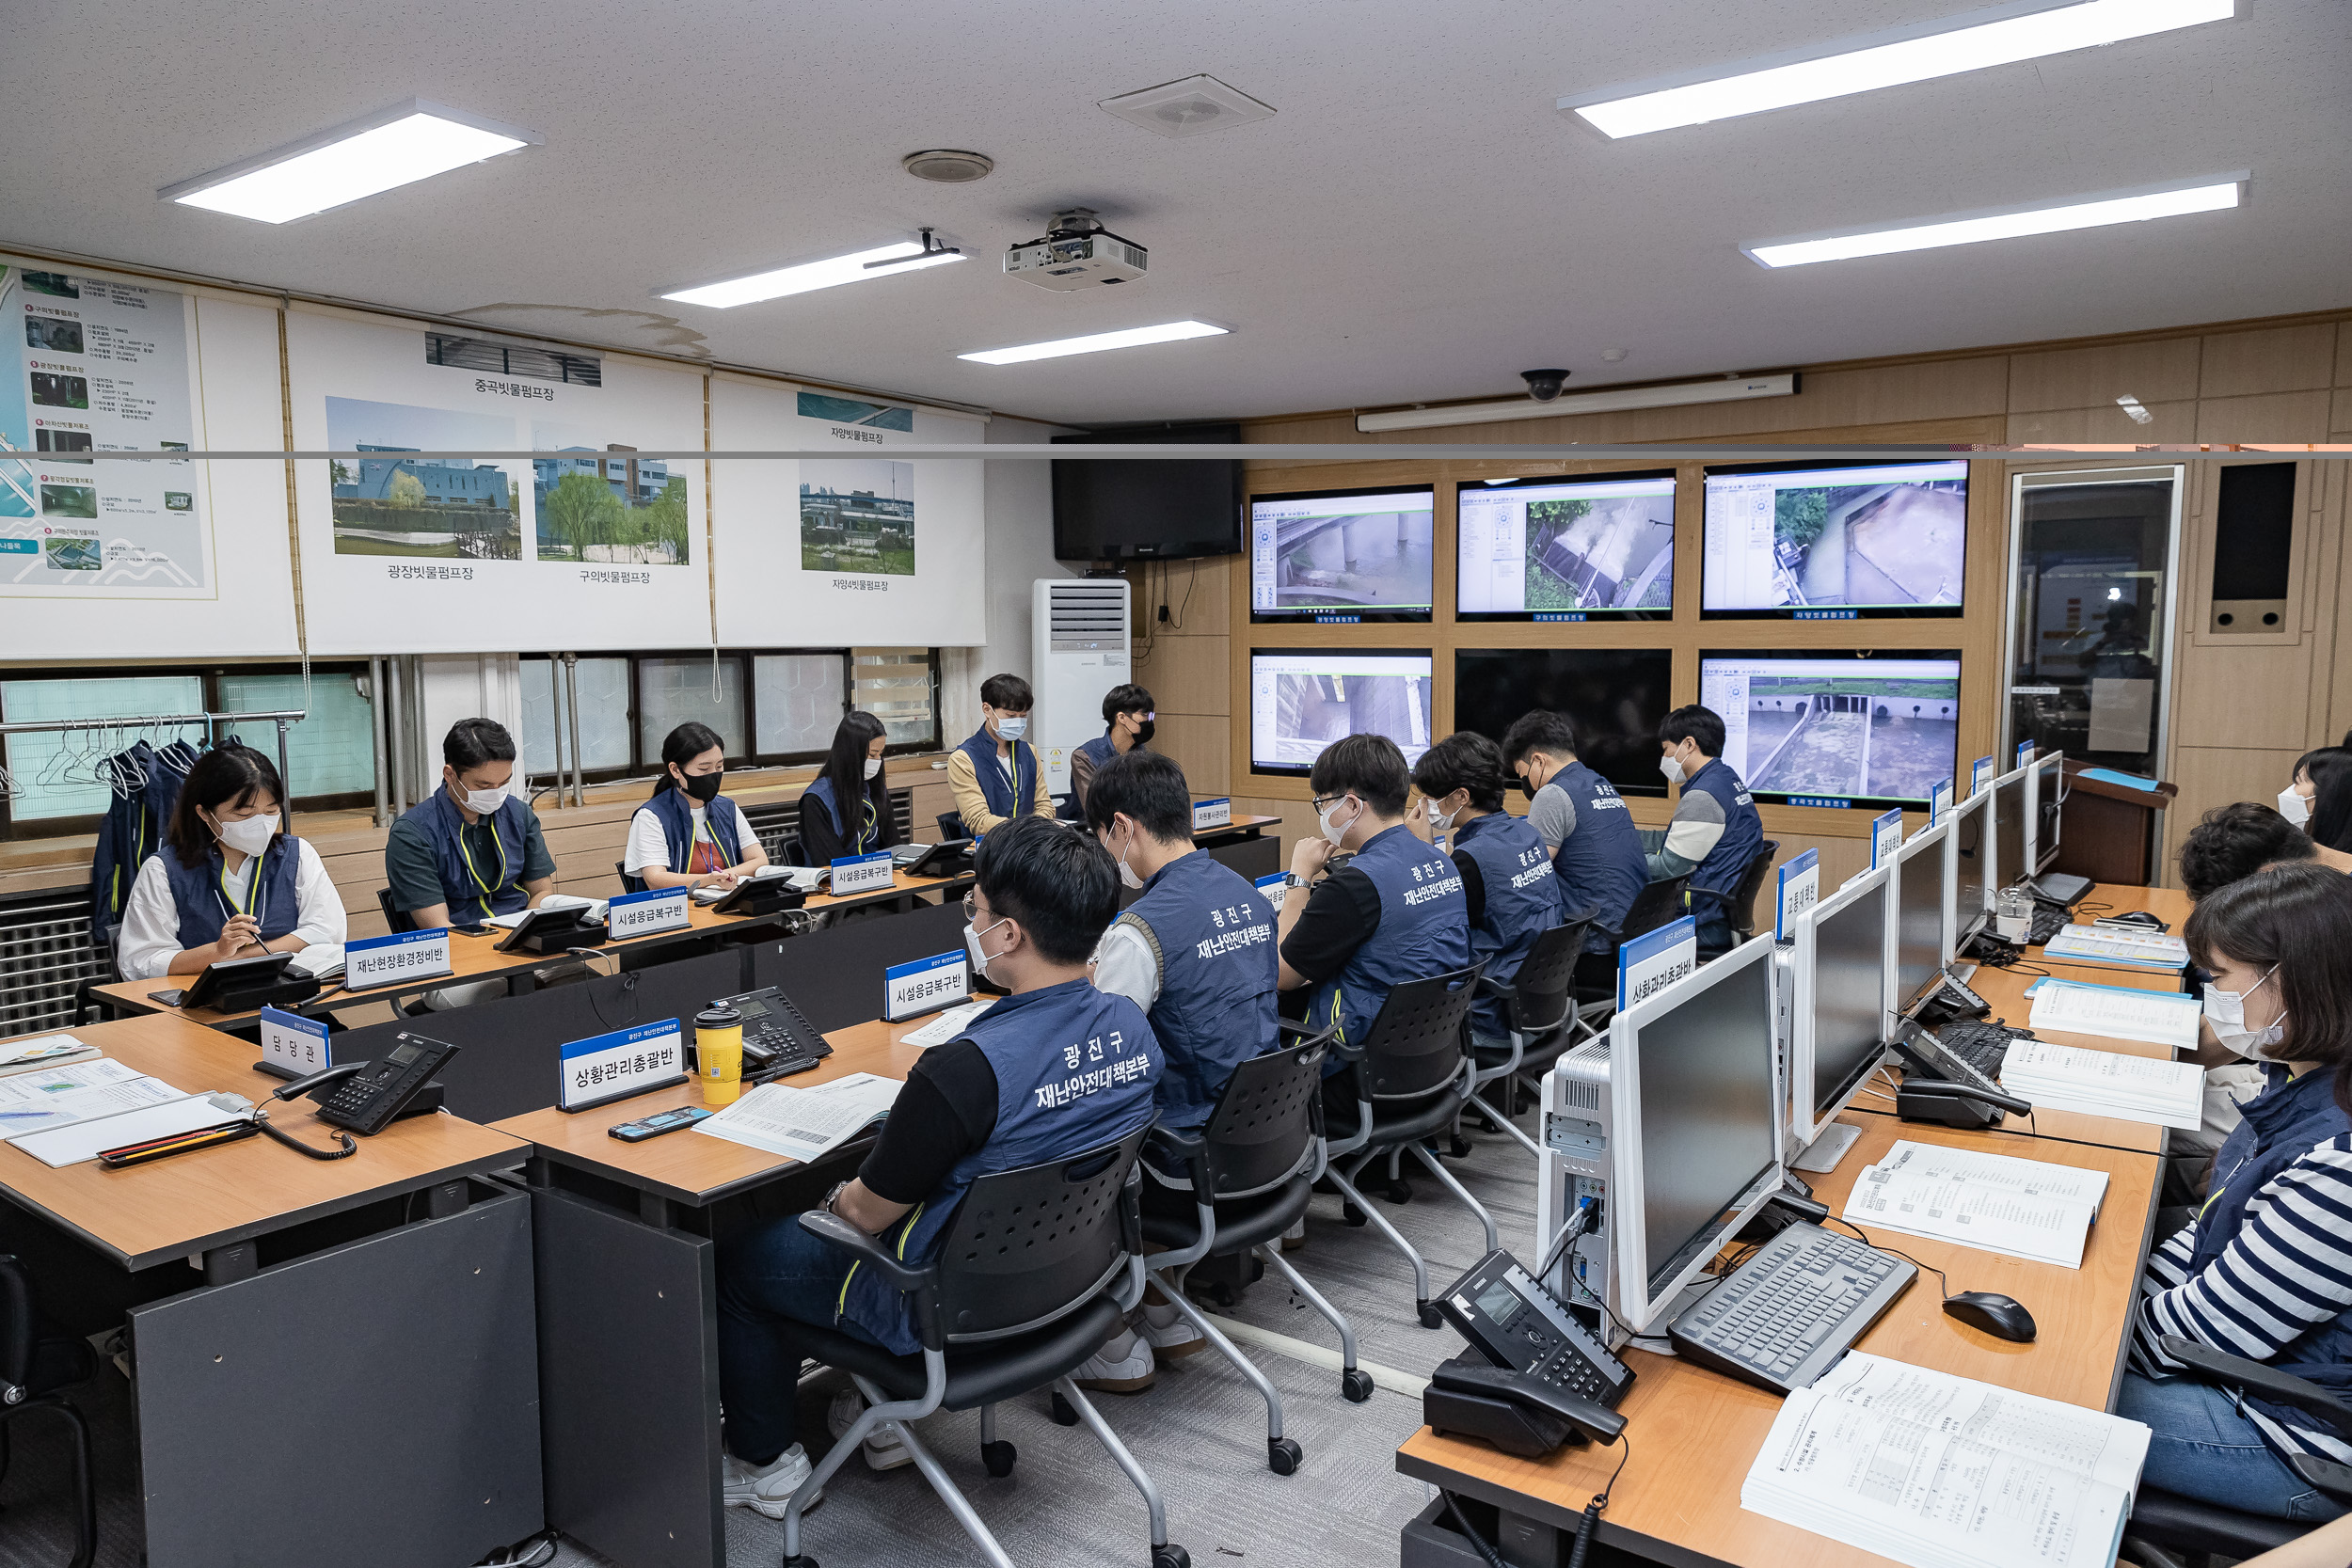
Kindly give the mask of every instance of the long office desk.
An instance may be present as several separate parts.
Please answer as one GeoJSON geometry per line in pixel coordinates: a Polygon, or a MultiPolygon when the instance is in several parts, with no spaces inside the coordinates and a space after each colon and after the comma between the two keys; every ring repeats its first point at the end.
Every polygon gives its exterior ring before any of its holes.
{"type": "MultiPolygon", "coordinates": [[[[377,1001],[389,1002],[454,986],[504,979],[512,992],[531,990],[532,972],[564,960],[564,956],[498,951],[508,932],[495,929],[486,935],[473,936],[452,930],[451,973],[355,991],[334,988],[288,1010],[315,1014],[377,1001]]],[[[744,916],[714,913],[710,908],[690,902],[689,927],[610,942],[593,951],[620,956],[622,961],[659,960],[662,948],[717,941],[757,941],[773,932],[791,911],[744,916]]],[[[156,992],[178,990],[194,982],[192,974],[96,986],[91,994],[116,1014],[167,1013],[215,1026],[252,1020],[253,1011],[230,1012],[175,1007],[158,999],[156,992]]],[[[810,896],[803,908],[811,913],[845,911],[923,895],[959,893],[974,879],[969,872],[947,877],[914,877],[895,871],[892,886],[852,895],[810,896]]]]}
{"type": "MultiPolygon", "coordinates": [[[[400,1119],[345,1159],[314,1162],[261,1136],[119,1171],[89,1163],[55,1169],[11,1147],[0,1150],[0,1247],[24,1258],[48,1312],[77,1333],[103,1333],[127,1321],[147,1562],[153,1568],[224,1568],[259,1562],[332,1562],[379,1568],[469,1562],[541,1528],[540,1441],[529,1199],[490,1175],[521,1165],[529,1148],[517,1138],[442,1113],[400,1119]]],[[[181,1018],[141,1017],[74,1031],[111,1058],[190,1092],[235,1091],[259,1103],[278,1083],[253,1070],[251,1046],[181,1018]]],[[[332,1134],[307,1101],[277,1105],[273,1122],[315,1147],[332,1134]]]]}
{"type": "MultiPolygon", "coordinates": [[[[629,1568],[723,1568],[726,1559],[719,1465],[716,1246],[724,1234],[755,1220],[761,1202],[774,1215],[812,1207],[867,1146],[861,1139],[815,1166],[687,1130],[631,1146],[609,1136],[609,1126],[701,1101],[691,1082],[576,1115],[544,1109],[498,1122],[497,1129],[530,1144],[544,1406],[546,1511],[548,1525],[629,1568]]],[[[922,1050],[897,1042],[929,1019],[899,1024],[866,1022],[827,1034],[834,1052],[820,1067],[789,1081],[805,1087],[861,1071],[903,1080],[922,1050]]]]}
{"type": "MultiPolygon", "coordinates": [[[[1677,1359],[1629,1349],[1622,1356],[1637,1376],[1621,1408],[1631,1448],[1571,1447],[1542,1460],[1517,1459],[1480,1442],[1442,1437],[1422,1427],[1396,1453],[1398,1471],[1558,1530],[1573,1531],[1587,1502],[1604,1488],[1621,1456],[1627,1461],[1598,1528],[1601,1542],[1666,1562],[1762,1568],[1862,1568],[1886,1560],[1740,1509],[1739,1490],[1782,1402],[1770,1392],[1677,1359]]],[[[1949,1275],[1954,1291],[1999,1291],[2024,1303],[2037,1321],[2039,1338],[2028,1345],[2000,1340],[1943,1314],[1933,1276],[1924,1273],[1857,1344],[1867,1352],[2090,1408],[2108,1409],[2122,1374],[2134,1288],[2154,1211],[2160,1163],[2149,1155],[2046,1138],[2033,1144],[2031,1158],[2106,1173],[2110,1183],[2077,1271],[1920,1238],[1888,1234],[1885,1243],[1949,1275]]],[[[1858,1172],[1900,1140],[2019,1155],[2015,1140],[1849,1113],[1862,1138],[1835,1172],[1814,1179],[1816,1196],[1839,1212],[1858,1172]]]]}

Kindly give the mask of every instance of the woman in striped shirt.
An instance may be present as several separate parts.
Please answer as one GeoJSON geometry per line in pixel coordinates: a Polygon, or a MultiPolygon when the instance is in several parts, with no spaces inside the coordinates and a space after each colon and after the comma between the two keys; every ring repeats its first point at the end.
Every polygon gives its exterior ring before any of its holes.
{"type": "Polygon", "coordinates": [[[2185,1377],[2157,1343],[2162,1335],[2187,1338],[2335,1389],[2352,1393],[2352,909],[2342,876],[2308,863],[2276,865],[2217,890],[2198,904],[2184,931],[2194,960],[2216,975],[2206,990],[2206,1013],[2219,1041],[2262,1066],[2266,1082],[2215,1158],[2211,1195],[2193,1222],[2152,1255],[2118,1412],[2153,1429],[2144,1482],[2179,1495],[2268,1516],[2323,1521],[2344,1512],[2289,1470],[2282,1456],[2302,1453],[2352,1464],[2352,1433],[2335,1433],[2312,1415],[2185,1377]]]}

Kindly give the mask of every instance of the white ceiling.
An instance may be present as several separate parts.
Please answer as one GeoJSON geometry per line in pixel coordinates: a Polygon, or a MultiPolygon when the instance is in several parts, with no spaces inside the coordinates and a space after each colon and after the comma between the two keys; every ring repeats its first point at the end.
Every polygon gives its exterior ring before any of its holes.
{"type": "Polygon", "coordinates": [[[2352,7],[2340,0],[2244,0],[2239,20],[1917,86],[1613,143],[1554,112],[1560,95],[1967,11],[1970,0],[1295,0],[1119,8],[1042,0],[874,5],[374,0],[91,0],[10,8],[0,98],[13,106],[0,164],[0,239],[625,346],[656,347],[1070,422],[1213,418],[1510,393],[1519,369],[1558,363],[1588,386],[2326,309],[2352,304],[2352,7]],[[278,228],[158,202],[153,191],[413,96],[531,127],[546,145],[278,228]],[[1743,242],[2074,196],[2243,168],[2254,173],[2246,209],[2110,230],[1767,273],[1734,248],[1743,242]],[[723,311],[665,304],[652,293],[884,243],[932,223],[976,254],[975,261],[723,311]],[[1063,296],[1003,277],[998,258],[1074,202],[1152,250],[1149,281],[1063,296]],[[1205,71],[1274,105],[1277,118],[1188,139],[1158,137],[1097,109],[1097,100],[1205,71]],[[1232,337],[1004,368],[961,363],[957,353],[1190,316],[1232,326],[1232,337]],[[998,171],[971,187],[930,186],[899,171],[901,153],[942,145],[988,152],[998,171]]]}

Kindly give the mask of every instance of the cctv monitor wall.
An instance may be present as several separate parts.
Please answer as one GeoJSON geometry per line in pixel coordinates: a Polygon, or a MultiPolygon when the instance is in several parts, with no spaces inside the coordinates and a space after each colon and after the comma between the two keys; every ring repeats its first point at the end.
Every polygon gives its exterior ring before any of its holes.
{"type": "Polygon", "coordinates": [[[1610,1036],[1609,1221],[1613,1242],[1610,1287],[1620,1321],[1635,1333],[1645,1331],[1781,1183],[1779,1147],[1784,1103],[1776,1066],[1773,941],[1768,932],[1613,1016],[1610,1036]]]}
{"type": "Polygon", "coordinates": [[[1250,499],[1251,621],[1333,624],[1431,620],[1433,602],[1434,487],[1424,485],[1253,496],[1250,499]]]}
{"type": "Polygon", "coordinates": [[[1944,822],[1916,833],[1899,849],[1893,863],[1890,897],[1893,980],[1889,992],[1889,1010],[1899,1013],[1909,1009],[1922,995],[1939,986],[1943,970],[1952,959],[1950,821],[1944,822]]]}
{"type": "Polygon", "coordinates": [[[1791,985],[1788,1068],[1791,1132],[1798,1142],[1812,1144],[1851,1100],[1884,1054],[1889,955],[1890,877],[1886,867],[1870,871],[1807,911],[1796,923],[1788,970],[1791,985]]]}
{"type": "Polygon", "coordinates": [[[1579,758],[1628,797],[1663,797],[1667,786],[1659,768],[1658,727],[1671,709],[1672,653],[1662,649],[1521,648],[1457,650],[1454,658],[1454,728],[1479,733],[1500,744],[1513,722],[1534,709],[1561,712],[1575,723],[1579,736],[1579,758]]]}
{"type": "Polygon", "coordinates": [[[1966,515],[1967,464],[1948,463],[1765,465],[1708,468],[1705,477],[1702,618],[1862,618],[1962,615],[1966,515]]]}
{"type": "Polygon", "coordinates": [[[1511,480],[1457,486],[1457,620],[1568,622],[1668,618],[1672,610],[1675,479],[1671,469],[1651,473],[1616,473],[1587,478],[1511,480]]]}
{"type": "Polygon", "coordinates": [[[1365,650],[1345,652],[1253,648],[1250,673],[1251,772],[1307,777],[1315,759],[1332,741],[1351,734],[1378,733],[1396,742],[1409,766],[1431,746],[1432,658],[1429,650],[1365,650]]]}
{"type": "Polygon", "coordinates": [[[2057,860],[2060,846],[2060,809],[2064,796],[2063,753],[2055,752],[2036,759],[2027,768],[2028,835],[2027,863],[2031,876],[2049,870],[2057,860]]]}
{"type": "Polygon", "coordinates": [[[1989,792],[1978,792],[1954,808],[1949,817],[1947,863],[1953,894],[1951,937],[1954,953],[1986,926],[1992,903],[1994,850],[1992,841],[1992,799],[1989,792]]]}
{"type": "Polygon", "coordinates": [[[1892,805],[1925,807],[1935,783],[1955,776],[1961,661],[1957,650],[1924,650],[1894,657],[1864,653],[1708,650],[1701,656],[1699,701],[1724,718],[1725,728],[1724,758],[1756,800],[1877,811],[1892,805]]]}
{"type": "Polygon", "coordinates": [[[1994,852],[1993,856],[1994,877],[1991,886],[1994,892],[2014,886],[2026,877],[2027,820],[2027,769],[2020,768],[1995,780],[1990,791],[1992,798],[1994,852]]]}

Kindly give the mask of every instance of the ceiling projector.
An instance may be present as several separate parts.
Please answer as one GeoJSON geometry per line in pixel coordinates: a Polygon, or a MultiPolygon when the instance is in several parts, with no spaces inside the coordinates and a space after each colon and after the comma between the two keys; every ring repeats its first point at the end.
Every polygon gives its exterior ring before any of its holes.
{"type": "Polygon", "coordinates": [[[1143,279],[1149,261],[1146,248],[1105,230],[1091,209],[1074,208],[1055,214],[1045,236],[1009,247],[1003,265],[1007,275],[1049,289],[1065,292],[1143,279]]]}

